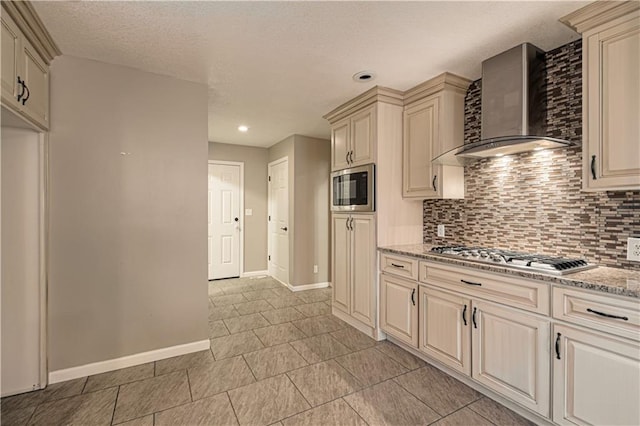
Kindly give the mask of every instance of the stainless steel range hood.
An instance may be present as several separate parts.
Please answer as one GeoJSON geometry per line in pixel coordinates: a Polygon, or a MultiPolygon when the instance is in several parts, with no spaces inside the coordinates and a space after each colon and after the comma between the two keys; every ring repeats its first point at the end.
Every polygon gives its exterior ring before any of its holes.
{"type": "Polygon", "coordinates": [[[545,107],[546,107],[544,51],[528,43],[524,43],[482,62],[482,104],[481,141],[461,146],[435,159],[434,162],[441,164],[458,165],[482,158],[506,155],[542,149],[549,149],[572,146],[572,142],[547,136],[545,107]]]}

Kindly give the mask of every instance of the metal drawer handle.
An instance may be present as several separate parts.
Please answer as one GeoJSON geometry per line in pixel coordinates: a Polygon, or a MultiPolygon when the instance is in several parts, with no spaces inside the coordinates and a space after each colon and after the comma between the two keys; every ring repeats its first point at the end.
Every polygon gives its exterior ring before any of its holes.
{"type": "Polygon", "coordinates": [[[349,164],[349,152],[347,152],[345,156],[345,161],[346,159],[347,164],[349,164]]]}
{"type": "Polygon", "coordinates": [[[352,165],[354,163],[353,156],[353,151],[350,151],[349,158],[352,165]]]}
{"type": "Polygon", "coordinates": [[[592,179],[594,180],[598,179],[596,177],[596,155],[593,155],[591,161],[591,167],[592,179]]]}
{"type": "Polygon", "coordinates": [[[561,359],[560,354],[560,345],[561,333],[557,333],[557,339],[556,337],[555,347],[556,357],[559,361],[561,359]]]}
{"type": "Polygon", "coordinates": [[[415,306],[415,296],[414,298],[416,290],[415,288],[412,290],[411,299],[413,306],[415,306]]]}
{"type": "Polygon", "coordinates": [[[468,281],[461,279],[460,281],[465,284],[469,285],[478,286],[483,286],[481,285],[483,284],[479,283],[468,281]]]}
{"type": "Polygon", "coordinates": [[[467,309],[467,305],[465,303],[464,308],[462,314],[462,318],[465,326],[467,325],[466,314],[467,309]]]}
{"type": "Polygon", "coordinates": [[[436,183],[437,181],[437,175],[434,175],[432,182],[433,189],[436,193],[437,191],[436,183]]]}
{"type": "Polygon", "coordinates": [[[391,263],[391,266],[398,268],[400,268],[404,269],[404,265],[400,265],[393,263],[391,263]]]}
{"type": "Polygon", "coordinates": [[[589,308],[585,311],[601,316],[609,318],[618,319],[625,320],[623,321],[628,321],[629,319],[628,317],[624,316],[618,316],[605,313],[593,310],[589,308]]]}

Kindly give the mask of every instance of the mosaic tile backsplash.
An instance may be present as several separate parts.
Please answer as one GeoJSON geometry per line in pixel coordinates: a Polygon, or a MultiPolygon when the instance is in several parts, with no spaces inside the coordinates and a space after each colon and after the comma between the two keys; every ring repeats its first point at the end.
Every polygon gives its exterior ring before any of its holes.
{"type": "MultiPolygon", "coordinates": [[[[464,244],[583,258],[600,265],[640,270],[640,263],[626,260],[626,243],[628,236],[640,236],[640,191],[586,193],[581,190],[582,151],[580,146],[574,148],[526,153],[510,156],[480,160],[465,167],[465,200],[425,200],[423,204],[423,239],[426,244],[443,245],[464,244]],[[436,224],[446,225],[446,238],[436,237],[436,224]]],[[[581,143],[582,133],[581,90],[581,39],[546,53],[547,123],[549,135],[581,143]]],[[[477,80],[468,90],[465,103],[465,144],[480,139],[480,110],[481,80],[477,80]]]]}

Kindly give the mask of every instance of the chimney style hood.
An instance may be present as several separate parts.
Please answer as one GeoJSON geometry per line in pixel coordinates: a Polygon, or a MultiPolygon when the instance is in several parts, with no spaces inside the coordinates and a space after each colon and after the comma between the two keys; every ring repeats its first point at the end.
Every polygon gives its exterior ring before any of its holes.
{"type": "Polygon", "coordinates": [[[460,165],[481,158],[506,155],[536,150],[574,146],[574,142],[548,137],[546,133],[546,121],[545,108],[546,104],[544,51],[529,43],[524,43],[482,62],[482,105],[481,140],[470,144],[466,144],[448,152],[433,160],[438,164],[460,165]]]}

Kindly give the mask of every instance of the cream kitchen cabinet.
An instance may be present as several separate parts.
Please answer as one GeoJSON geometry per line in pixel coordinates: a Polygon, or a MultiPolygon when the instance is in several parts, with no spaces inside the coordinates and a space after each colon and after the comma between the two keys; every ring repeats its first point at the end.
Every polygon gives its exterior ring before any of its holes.
{"type": "Polygon", "coordinates": [[[442,154],[463,144],[464,140],[464,97],[471,81],[449,73],[445,73],[406,92],[403,120],[404,135],[403,140],[403,197],[423,199],[428,198],[464,198],[464,168],[460,166],[441,165],[431,162],[442,154]]]}
{"type": "Polygon", "coordinates": [[[414,347],[418,347],[418,320],[417,295],[418,285],[416,281],[412,281],[387,274],[380,274],[380,319],[382,329],[388,334],[414,347]]]}
{"type": "Polygon", "coordinates": [[[640,189],[640,92],[640,2],[595,2],[563,18],[563,22],[582,34],[583,40],[583,189],[589,191],[624,190],[640,189]]]}
{"type": "MultiPolygon", "coordinates": [[[[2,104],[38,127],[43,130],[47,130],[49,126],[49,69],[48,64],[16,22],[6,8],[10,8],[14,14],[18,13],[23,20],[33,12],[30,6],[20,2],[3,2],[3,13],[1,17],[2,31],[2,72],[1,89],[2,104]],[[16,8],[22,9],[17,13],[16,8]]],[[[47,60],[52,59],[55,54],[59,52],[48,36],[45,29],[40,28],[38,35],[44,37],[44,42],[35,36],[31,36],[38,41],[41,51],[49,49],[53,53],[47,60]]],[[[34,21],[36,26],[40,21],[33,17],[30,22],[34,21]]],[[[28,33],[33,34],[31,28],[28,33]]],[[[23,25],[27,24],[21,21],[23,25]]]]}
{"type": "Polygon", "coordinates": [[[376,135],[376,106],[374,105],[354,113],[350,116],[332,125],[331,133],[332,153],[332,171],[372,163],[375,161],[374,154],[376,135]]]}
{"type": "Polygon", "coordinates": [[[375,219],[373,215],[361,214],[333,214],[332,219],[332,264],[332,300],[334,308],[370,327],[375,326],[376,314],[375,245],[375,219]]]}

